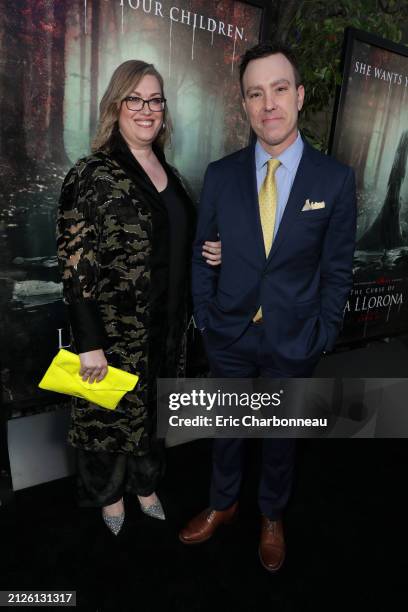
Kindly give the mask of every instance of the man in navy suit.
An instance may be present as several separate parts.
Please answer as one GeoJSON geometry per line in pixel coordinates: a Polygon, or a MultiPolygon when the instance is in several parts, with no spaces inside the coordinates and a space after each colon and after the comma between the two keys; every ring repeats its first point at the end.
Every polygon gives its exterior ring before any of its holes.
{"type": "MultiPolygon", "coordinates": [[[[288,377],[309,377],[323,353],[333,348],[342,321],[343,311],[352,281],[352,267],[356,226],[356,202],[354,173],[350,168],[319,152],[303,140],[298,130],[298,114],[304,102],[304,90],[293,53],[285,47],[266,44],[251,48],[243,57],[239,68],[244,110],[257,137],[256,143],[209,165],[204,181],[193,260],[193,294],[196,324],[202,332],[212,376],[221,378],[288,377]],[[211,267],[201,258],[201,245],[208,240],[216,240],[219,234],[222,244],[222,264],[220,268],[211,267]]],[[[285,547],[281,517],[290,493],[294,461],[294,439],[264,439],[259,496],[262,523],[259,553],[262,564],[268,571],[276,571],[284,563],[285,547]]],[[[191,520],[180,533],[180,540],[187,544],[201,543],[211,537],[218,526],[231,520],[236,512],[240,485],[243,439],[215,439],[214,444],[210,507],[191,520]]]]}

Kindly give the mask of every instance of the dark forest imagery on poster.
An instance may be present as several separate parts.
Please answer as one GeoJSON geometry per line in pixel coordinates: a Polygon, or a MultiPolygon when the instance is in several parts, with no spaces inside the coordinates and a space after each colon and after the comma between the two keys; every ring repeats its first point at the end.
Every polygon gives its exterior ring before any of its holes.
{"type": "Polygon", "coordinates": [[[402,333],[408,331],[408,184],[407,175],[408,147],[408,49],[352,30],[349,34],[342,90],[332,149],[333,156],[354,168],[356,173],[358,204],[357,243],[354,261],[354,284],[345,310],[344,327],[340,342],[350,342],[402,333]]]}
{"type": "Polygon", "coordinates": [[[164,0],[160,2],[137,0],[19,0],[5,4],[0,16],[1,48],[0,75],[3,88],[0,104],[0,173],[2,183],[0,197],[0,353],[3,402],[11,407],[11,416],[35,411],[57,398],[37,389],[38,381],[59,347],[69,343],[55,253],[55,214],[61,183],[69,167],[81,156],[88,154],[91,137],[95,130],[100,99],[116,66],[125,60],[135,58],[154,63],[164,77],[168,104],[175,128],[171,148],[166,152],[168,159],[183,173],[197,197],[207,163],[248,144],[249,131],[241,109],[238,73],[239,56],[259,40],[262,9],[234,0],[164,0]]]}

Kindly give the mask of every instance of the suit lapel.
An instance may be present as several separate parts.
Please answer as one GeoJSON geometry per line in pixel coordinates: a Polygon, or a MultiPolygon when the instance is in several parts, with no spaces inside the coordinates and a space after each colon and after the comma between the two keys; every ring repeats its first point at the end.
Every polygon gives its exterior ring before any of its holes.
{"type": "Polygon", "coordinates": [[[260,221],[255,159],[255,143],[242,151],[242,155],[239,160],[238,179],[237,183],[239,191],[239,197],[237,201],[242,201],[247,214],[248,226],[254,238],[253,243],[247,246],[252,247],[256,250],[256,257],[265,263],[265,253],[262,229],[260,221]]]}
{"type": "Polygon", "coordinates": [[[317,167],[316,163],[318,159],[314,154],[313,148],[306,142],[304,142],[304,149],[289,196],[280,224],[267,260],[267,265],[284,240],[290,236],[291,229],[302,209],[307,195],[316,179],[316,175],[317,167]]]}

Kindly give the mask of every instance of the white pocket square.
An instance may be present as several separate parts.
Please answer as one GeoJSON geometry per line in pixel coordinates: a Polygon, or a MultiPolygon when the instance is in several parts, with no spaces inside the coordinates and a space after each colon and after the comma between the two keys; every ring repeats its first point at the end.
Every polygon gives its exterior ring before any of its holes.
{"type": "Polygon", "coordinates": [[[307,199],[302,209],[302,213],[304,211],[309,211],[314,210],[321,209],[325,208],[325,203],[324,201],[318,202],[314,202],[307,199]]]}

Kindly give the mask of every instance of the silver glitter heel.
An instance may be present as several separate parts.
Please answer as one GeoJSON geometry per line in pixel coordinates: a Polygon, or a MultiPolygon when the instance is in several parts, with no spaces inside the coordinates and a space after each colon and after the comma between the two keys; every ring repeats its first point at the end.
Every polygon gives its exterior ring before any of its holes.
{"type": "Polygon", "coordinates": [[[106,525],[112,533],[116,536],[118,535],[123,525],[125,517],[125,511],[119,515],[115,516],[109,516],[105,514],[102,509],[102,517],[106,525]]]}
{"type": "Polygon", "coordinates": [[[154,503],[148,506],[145,506],[139,501],[140,506],[142,511],[147,515],[153,518],[155,518],[161,520],[166,520],[166,517],[163,508],[159,499],[154,503]]]}

